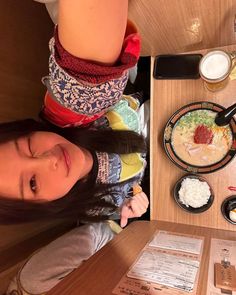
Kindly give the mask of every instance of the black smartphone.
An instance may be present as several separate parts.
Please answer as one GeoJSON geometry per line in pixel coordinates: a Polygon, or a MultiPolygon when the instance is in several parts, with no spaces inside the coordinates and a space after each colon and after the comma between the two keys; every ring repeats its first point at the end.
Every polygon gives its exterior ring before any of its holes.
{"type": "Polygon", "coordinates": [[[154,70],[153,75],[155,79],[197,79],[200,77],[199,72],[199,64],[202,57],[202,55],[200,54],[180,54],[176,55],[162,55],[156,56],[154,64],[154,70]]]}

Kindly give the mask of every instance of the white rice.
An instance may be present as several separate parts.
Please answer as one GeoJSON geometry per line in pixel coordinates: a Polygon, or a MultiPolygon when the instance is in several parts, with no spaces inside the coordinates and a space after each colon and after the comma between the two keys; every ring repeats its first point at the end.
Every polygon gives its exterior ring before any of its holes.
{"type": "Polygon", "coordinates": [[[201,207],[207,203],[211,194],[209,185],[204,181],[199,181],[198,179],[186,178],[181,182],[181,187],[178,193],[179,195],[180,202],[184,204],[184,205],[188,207],[190,206],[194,208],[198,208],[201,207]]]}

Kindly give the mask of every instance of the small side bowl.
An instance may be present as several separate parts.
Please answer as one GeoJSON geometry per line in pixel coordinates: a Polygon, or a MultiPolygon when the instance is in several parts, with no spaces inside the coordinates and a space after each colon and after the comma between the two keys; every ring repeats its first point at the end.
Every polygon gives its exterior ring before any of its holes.
{"type": "Polygon", "coordinates": [[[176,202],[179,207],[188,212],[195,214],[201,213],[209,209],[213,203],[214,199],[214,194],[212,189],[210,185],[207,180],[203,177],[199,175],[193,174],[187,174],[180,178],[176,183],[173,190],[173,195],[176,202]],[[181,202],[179,198],[179,189],[180,191],[182,181],[187,178],[196,179],[197,179],[200,181],[205,182],[209,185],[211,194],[207,203],[207,204],[204,205],[198,208],[194,208],[190,206],[188,207],[181,202]]]}
{"type": "Polygon", "coordinates": [[[229,212],[233,209],[236,208],[236,195],[231,195],[222,202],[221,209],[222,214],[226,220],[232,224],[236,225],[236,222],[232,221],[229,216],[229,212]]]}

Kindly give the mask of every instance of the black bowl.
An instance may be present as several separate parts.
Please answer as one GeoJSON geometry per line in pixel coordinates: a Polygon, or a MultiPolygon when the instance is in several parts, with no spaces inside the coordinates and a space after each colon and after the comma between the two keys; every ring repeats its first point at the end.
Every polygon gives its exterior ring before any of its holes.
{"type": "Polygon", "coordinates": [[[231,119],[229,125],[230,126],[233,138],[233,143],[231,148],[228,152],[219,162],[206,166],[198,166],[188,163],[183,160],[176,154],[171,142],[172,132],[176,124],[180,119],[182,117],[188,113],[193,111],[200,110],[210,110],[218,113],[226,109],[218,104],[211,102],[207,102],[201,101],[199,102],[195,102],[184,106],[175,112],[170,118],[166,124],[164,131],[163,141],[164,149],[169,159],[177,166],[183,170],[192,173],[198,173],[202,174],[211,173],[223,168],[234,158],[236,151],[236,122],[234,118],[231,119]]]}
{"type": "Polygon", "coordinates": [[[188,212],[196,214],[201,213],[209,209],[211,206],[214,200],[214,195],[213,191],[211,187],[206,179],[199,175],[192,174],[189,174],[185,175],[176,182],[173,192],[174,198],[179,207],[188,212]],[[208,200],[207,204],[204,205],[198,208],[194,208],[190,206],[188,207],[180,201],[179,196],[179,189],[180,191],[182,181],[187,178],[196,179],[205,183],[206,181],[210,188],[211,195],[208,200]]]}
{"type": "Polygon", "coordinates": [[[221,211],[225,219],[232,224],[236,225],[236,222],[232,221],[229,216],[229,212],[234,209],[236,208],[236,195],[231,195],[231,196],[225,199],[222,203],[221,207],[221,211]]]}

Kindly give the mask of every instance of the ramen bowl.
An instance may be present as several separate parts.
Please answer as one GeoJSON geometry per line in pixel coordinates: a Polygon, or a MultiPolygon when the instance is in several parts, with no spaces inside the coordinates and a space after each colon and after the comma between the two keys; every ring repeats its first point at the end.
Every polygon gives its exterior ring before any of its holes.
{"type": "MultiPolygon", "coordinates": [[[[214,195],[213,191],[211,187],[205,178],[199,175],[193,174],[187,174],[179,179],[176,183],[173,190],[173,195],[176,202],[179,207],[188,212],[195,214],[201,213],[209,209],[213,203],[214,199],[214,195]],[[185,198],[183,203],[183,194],[181,194],[181,188],[183,192],[183,190],[187,187],[183,187],[186,186],[186,181],[189,181],[190,186],[191,185],[188,189],[188,194],[191,195],[192,200],[188,203],[187,200],[187,195],[185,198]],[[202,192],[202,194],[199,206],[196,207],[197,202],[199,197],[202,192]],[[206,192],[206,187],[209,194],[207,197],[203,194],[206,192]],[[201,187],[204,183],[204,190],[203,188],[201,192],[200,193],[201,187]],[[194,202],[195,206],[191,206],[194,202]],[[193,185],[192,181],[196,182],[193,185]],[[196,186],[197,188],[198,191],[196,191],[196,186]],[[205,198],[205,202],[203,201],[205,198]]],[[[186,190],[185,190],[185,194],[186,194],[186,190]]]]}
{"type": "Polygon", "coordinates": [[[163,140],[165,152],[171,161],[180,168],[188,172],[202,174],[214,172],[226,166],[233,158],[236,152],[236,123],[234,118],[231,118],[229,124],[222,126],[216,125],[215,118],[219,112],[225,110],[225,108],[217,104],[210,102],[197,102],[184,106],[173,114],[165,126],[163,140]]]}

